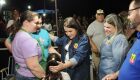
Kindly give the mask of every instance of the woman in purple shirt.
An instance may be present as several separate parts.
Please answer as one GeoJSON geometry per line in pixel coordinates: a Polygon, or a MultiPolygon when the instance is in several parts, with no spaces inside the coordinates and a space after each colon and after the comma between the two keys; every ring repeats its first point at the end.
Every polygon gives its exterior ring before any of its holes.
{"type": "Polygon", "coordinates": [[[38,40],[33,39],[31,35],[31,33],[36,32],[38,28],[39,27],[35,25],[38,25],[39,18],[38,14],[30,11],[26,11],[21,14],[20,20],[17,21],[14,25],[14,26],[19,27],[21,27],[19,31],[16,34],[13,41],[12,42],[12,50],[13,56],[15,60],[16,66],[16,80],[36,80],[38,78],[43,78],[45,76],[45,72],[44,70],[39,63],[41,59],[41,48],[37,41],[38,40]]]}

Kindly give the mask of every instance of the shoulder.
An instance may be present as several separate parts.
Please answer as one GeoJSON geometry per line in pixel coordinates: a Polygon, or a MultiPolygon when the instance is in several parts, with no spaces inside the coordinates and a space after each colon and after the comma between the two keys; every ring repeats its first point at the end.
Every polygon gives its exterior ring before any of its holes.
{"type": "Polygon", "coordinates": [[[122,34],[118,34],[115,38],[113,43],[116,45],[117,44],[128,44],[128,42],[126,36],[122,34]]]}
{"type": "Polygon", "coordinates": [[[88,36],[84,34],[80,36],[80,41],[88,41],[88,36]]]}
{"type": "Polygon", "coordinates": [[[44,29],[43,30],[41,27],[40,32],[45,33],[47,33],[48,35],[48,31],[44,29]]]}
{"type": "Polygon", "coordinates": [[[96,21],[96,20],[92,22],[91,22],[89,26],[95,25],[96,21]]]}
{"type": "Polygon", "coordinates": [[[116,41],[121,40],[127,40],[126,36],[122,34],[118,34],[115,38],[115,40],[118,40],[116,41]]]}
{"type": "Polygon", "coordinates": [[[31,35],[29,33],[21,31],[17,32],[17,34],[15,36],[15,38],[23,41],[27,41],[28,39],[32,39],[31,35]]]}

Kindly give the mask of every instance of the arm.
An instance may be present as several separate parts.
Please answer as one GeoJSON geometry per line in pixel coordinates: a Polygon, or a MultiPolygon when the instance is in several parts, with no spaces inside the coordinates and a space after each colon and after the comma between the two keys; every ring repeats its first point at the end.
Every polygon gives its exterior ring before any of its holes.
{"type": "Polygon", "coordinates": [[[88,54],[90,47],[89,46],[88,37],[83,37],[85,38],[82,38],[78,44],[77,50],[76,48],[75,50],[77,51],[73,51],[76,53],[74,53],[75,55],[67,61],[65,63],[61,63],[57,66],[52,66],[49,68],[53,70],[52,71],[56,69],[56,70],[60,70],[70,67],[74,68],[75,66],[80,64],[84,61],[82,60],[85,60],[88,55],[89,57],[89,52],[88,54]]]}
{"type": "Polygon", "coordinates": [[[5,41],[5,46],[7,47],[10,52],[12,52],[12,49],[10,40],[7,38],[5,41]]]}
{"type": "Polygon", "coordinates": [[[51,40],[54,42],[56,41],[56,36],[55,36],[51,34],[49,34],[51,40]]]}
{"type": "Polygon", "coordinates": [[[99,52],[97,47],[95,43],[94,42],[90,36],[89,38],[91,47],[93,52],[97,54],[99,52]]]}
{"type": "Polygon", "coordinates": [[[27,66],[36,77],[41,78],[45,76],[45,72],[39,63],[38,56],[32,56],[34,57],[30,57],[26,59],[26,62],[27,66]]]}
{"type": "Polygon", "coordinates": [[[126,38],[120,36],[116,36],[117,38],[116,37],[112,45],[112,48],[113,60],[115,64],[114,67],[118,67],[113,69],[115,70],[119,70],[125,58],[127,49],[128,47],[128,43],[126,38]]]}
{"type": "Polygon", "coordinates": [[[65,63],[59,62],[57,63],[60,65],[56,66],[51,66],[49,67],[50,71],[55,72],[57,72],[67,68],[73,66],[73,63],[70,61],[66,61],[65,63]]]}
{"type": "Polygon", "coordinates": [[[60,53],[57,53],[59,52],[55,50],[54,47],[50,46],[48,47],[49,53],[55,53],[59,55],[60,56],[61,56],[60,53]]]}

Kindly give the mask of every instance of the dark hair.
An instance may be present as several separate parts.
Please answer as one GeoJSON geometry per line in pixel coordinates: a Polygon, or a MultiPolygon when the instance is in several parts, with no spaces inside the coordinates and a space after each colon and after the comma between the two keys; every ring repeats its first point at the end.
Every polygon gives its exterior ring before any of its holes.
{"type": "Polygon", "coordinates": [[[7,31],[11,36],[12,37],[11,42],[13,40],[15,35],[21,27],[22,26],[24,21],[26,20],[30,22],[31,21],[32,21],[35,16],[38,16],[38,14],[34,12],[28,10],[24,12],[23,12],[18,20],[17,20],[13,23],[14,24],[10,26],[7,30],[7,31]]]}
{"type": "Polygon", "coordinates": [[[46,73],[46,80],[58,80],[56,79],[60,78],[60,80],[62,80],[62,76],[60,72],[54,73],[49,70],[49,66],[57,66],[58,65],[57,61],[59,61],[60,63],[61,59],[59,55],[55,53],[51,53],[48,58],[47,60],[46,73]]]}
{"type": "Polygon", "coordinates": [[[127,30],[127,26],[128,28],[130,24],[130,20],[126,17],[128,17],[128,12],[126,11],[122,11],[118,14],[122,21],[123,25],[123,33],[126,28],[127,30]]]}
{"type": "Polygon", "coordinates": [[[80,25],[79,25],[73,17],[67,17],[64,21],[64,27],[71,28],[73,28],[77,30],[78,34],[78,35],[82,35],[83,33],[83,32],[80,25]]]}

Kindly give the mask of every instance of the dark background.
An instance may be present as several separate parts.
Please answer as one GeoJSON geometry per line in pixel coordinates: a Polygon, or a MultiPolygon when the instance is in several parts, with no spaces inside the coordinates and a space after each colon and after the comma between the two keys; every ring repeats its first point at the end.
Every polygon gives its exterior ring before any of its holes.
{"type": "MultiPolygon", "coordinates": [[[[106,14],[113,13],[118,13],[122,11],[123,10],[128,10],[129,4],[131,0],[57,0],[58,8],[59,13],[60,13],[64,16],[70,16],[74,13],[81,16],[90,16],[95,14],[96,10],[100,8],[104,10],[106,14]]],[[[26,10],[27,9],[27,5],[29,5],[29,3],[32,7],[32,10],[42,9],[46,8],[44,9],[54,10],[55,6],[54,8],[55,3],[50,0],[7,0],[7,9],[8,7],[10,8],[14,8],[14,7],[18,8],[22,11],[26,10]]]]}

